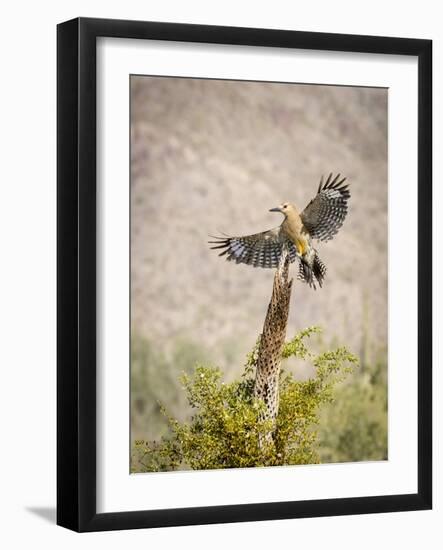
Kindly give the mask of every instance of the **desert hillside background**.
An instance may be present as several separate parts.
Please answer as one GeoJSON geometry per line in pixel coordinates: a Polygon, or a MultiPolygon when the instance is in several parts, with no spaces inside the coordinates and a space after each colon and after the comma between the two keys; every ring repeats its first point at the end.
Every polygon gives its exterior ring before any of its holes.
{"type": "Polygon", "coordinates": [[[286,200],[303,209],[316,192],[321,174],[339,173],[347,177],[351,187],[350,211],[342,229],[332,241],[316,246],[329,271],[323,288],[315,291],[297,280],[294,285],[287,336],[309,325],[320,325],[324,332],[316,345],[344,344],[360,357],[363,367],[378,362],[386,371],[387,333],[387,89],[135,76],[131,77],[131,220],[132,438],[158,438],[166,430],[159,414],[159,401],[180,418],[188,413],[180,395],[179,375],[198,362],[220,365],[230,378],[240,374],[246,353],[252,348],[261,330],[272,287],[273,271],[227,262],[206,244],[210,236],[222,232],[232,235],[250,234],[280,225],[283,217],[268,210],[286,200]]]}

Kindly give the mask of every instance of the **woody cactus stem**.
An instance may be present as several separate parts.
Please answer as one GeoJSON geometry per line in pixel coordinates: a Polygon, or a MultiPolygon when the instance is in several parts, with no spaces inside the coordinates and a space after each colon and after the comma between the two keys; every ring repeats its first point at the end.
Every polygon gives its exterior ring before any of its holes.
{"type": "MultiPolygon", "coordinates": [[[[274,277],[273,290],[271,300],[269,304],[259,345],[254,392],[255,397],[262,399],[266,407],[264,419],[275,420],[278,414],[279,402],[279,378],[282,350],[285,340],[292,285],[292,279],[288,281],[289,259],[286,248],[281,255],[279,265],[274,277]]],[[[272,439],[272,431],[267,436],[268,441],[272,439]]]]}

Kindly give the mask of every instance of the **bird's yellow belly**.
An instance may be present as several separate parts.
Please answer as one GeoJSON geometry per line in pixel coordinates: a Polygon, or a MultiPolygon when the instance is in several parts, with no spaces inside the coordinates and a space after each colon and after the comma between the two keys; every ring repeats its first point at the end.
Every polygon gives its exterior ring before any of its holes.
{"type": "Polygon", "coordinates": [[[293,240],[299,254],[303,256],[308,250],[308,244],[306,240],[302,238],[297,238],[293,240]]]}
{"type": "Polygon", "coordinates": [[[298,233],[292,232],[288,232],[288,235],[295,246],[297,250],[298,254],[303,256],[308,250],[309,248],[309,244],[307,239],[300,234],[298,233]]]}
{"type": "Polygon", "coordinates": [[[297,253],[302,256],[309,251],[309,241],[303,234],[302,226],[298,227],[292,224],[286,223],[284,221],[284,229],[286,234],[293,243],[297,249],[297,253]]]}

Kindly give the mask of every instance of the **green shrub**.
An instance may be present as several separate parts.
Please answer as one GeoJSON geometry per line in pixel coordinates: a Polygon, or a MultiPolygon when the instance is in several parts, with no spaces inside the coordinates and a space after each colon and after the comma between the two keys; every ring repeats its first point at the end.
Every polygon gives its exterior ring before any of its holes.
{"type": "Polygon", "coordinates": [[[372,365],[366,365],[364,371],[357,374],[343,384],[336,388],[334,403],[323,408],[320,415],[319,431],[320,457],[322,462],[338,462],[380,460],[387,460],[387,395],[386,366],[381,360],[372,365]]]}
{"type": "Polygon", "coordinates": [[[185,419],[183,414],[187,407],[186,397],[183,392],[180,382],[177,378],[177,372],[191,373],[197,361],[206,355],[206,350],[189,340],[178,339],[173,342],[169,349],[162,352],[151,341],[136,335],[131,339],[131,431],[134,440],[141,437],[149,439],[165,435],[170,432],[167,419],[162,412],[162,408],[158,402],[159,396],[164,396],[169,412],[181,420],[185,419]]]}
{"type": "Polygon", "coordinates": [[[292,374],[282,370],[280,377],[280,396],[279,413],[276,421],[273,440],[266,442],[266,436],[273,426],[271,421],[263,419],[264,403],[253,396],[254,377],[258,350],[258,342],[247,358],[242,379],[229,383],[223,383],[221,371],[217,368],[197,365],[192,376],[185,373],[181,379],[188,403],[193,413],[189,422],[181,422],[174,418],[166,411],[162,410],[169,423],[170,434],[157,442],[141,442],[135,445],[132,455],[132,472],[165,471],[180,469],[203,469],[269,466],[319,463],[317,427],[321,405],[332,402],[334,386],[348,375],[357,363],[357,359],[343,347],[320,354],[313,354],[307,347],[306,340],[320,329],[313,327],[301,332],[284,345],[281,358],[295,357],[311,362],[315,370],[315,376],[305,381],[297,381],[292,374]]]}

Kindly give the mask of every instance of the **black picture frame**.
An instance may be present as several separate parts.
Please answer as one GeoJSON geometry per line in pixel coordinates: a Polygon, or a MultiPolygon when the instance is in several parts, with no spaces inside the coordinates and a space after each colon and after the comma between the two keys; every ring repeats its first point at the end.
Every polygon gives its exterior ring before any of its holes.
{"type": "Polygon", "coordinates": [[[58,188],[57,211],[57,455],[57,524],[79,532],[294,518],[431,509],[432,505],[432,307],[432,147],[432,44],[431,40],[349,35],[151,22],[79,18],[59,24],[57,31],[57,176],[58,188]],[[110,513],[96,513],[96,318],[96,76],[96,41],[97,37],[106,37],[287,48],[416,56],[418,60],[418,355],[418,490],[416,494],[236,505],[110,513]]]}

